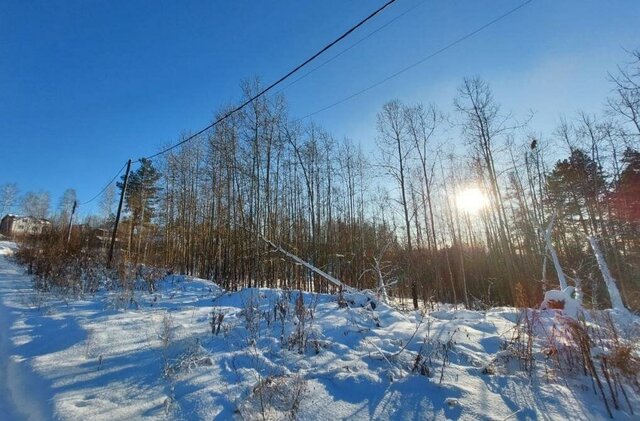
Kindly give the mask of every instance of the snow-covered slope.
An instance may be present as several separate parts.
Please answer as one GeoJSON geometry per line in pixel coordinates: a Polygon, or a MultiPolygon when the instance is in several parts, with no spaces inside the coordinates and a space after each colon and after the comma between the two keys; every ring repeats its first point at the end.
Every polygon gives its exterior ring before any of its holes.
{"type": "Polygon", "coordinates": [[[6,241],[0,241],[0,256],[8,256],[13,255],[14,251],[17,249],[17,245],[15,243],[6,241]]]}
{"type": "MultiPolygon", "coordinates": [[[[8,258],[13,245],[0,244],[0,419],[118,420],[123,419],[341,419],[557,419],[588,420],[608,418],[602,400],[594,395],[590,382],[580,377],[562,378],[553,370],[536,369],[531,376],[510,359],[505,345],[513,336],[517,310],[510,308],[496,308],[486,312],[456,310],[446,305],[426,313],[402,313],[360,293],[340,297],[261,289],[226,293],[209,281],[171,275],[158,283],[156,293],[137,291],[133,295],[104,291],[78,300],[33,293],[28,275],[8,258]]],[[[616,420],[634,418],[625,407],[615,411],[616,420]]],[[[536,345],[536,356],[545,367],[540,345],[536,345]]],[[[639,412],[638,397],[631,395],[631,402],[639,412]]],[[[544,314],[552,325],[554,314],[544,314]]]]}

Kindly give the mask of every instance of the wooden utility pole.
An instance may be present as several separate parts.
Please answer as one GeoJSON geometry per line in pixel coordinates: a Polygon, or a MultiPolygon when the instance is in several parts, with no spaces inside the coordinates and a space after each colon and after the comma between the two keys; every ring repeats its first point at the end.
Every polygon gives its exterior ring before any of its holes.
{"type": "Polygon", "coordinates": [[[107,263],[107,267],[110,268],[111,266],[113,255],[115,242],[117,234],[117,231],[121,214],[124,199],[126,192],[130,170],[131,164],[131,159],[128,159],[127,166],[123,186],[121,191],[121,195],[117,211],[116,218],[112,235],[107,263]]]}
{"type": "Polygon", "coordinates": [[[68,227],[68,232],[66,244],[68,246],[70,239],[71,235],[73,218],[77,207],[77,202],[78,201],[74,200],[71,214],[68,227]]]}

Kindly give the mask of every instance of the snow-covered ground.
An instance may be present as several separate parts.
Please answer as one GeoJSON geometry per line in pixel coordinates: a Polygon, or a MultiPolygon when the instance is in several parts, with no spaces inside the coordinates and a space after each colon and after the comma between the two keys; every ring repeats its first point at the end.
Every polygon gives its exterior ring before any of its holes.
{"type": "MultiPolygon", "coordinates": [[[[345,294],[344,301],[329,295],[303,294],[263,289],[249,289],[228,294],[209,281],[171,275],[158,283],[156,293],[137,291],[131,296],[105,291],[77,300],[34,292],[25,271],[10,259],[14,244],[0,242],[0,419],[126,420],[141,419],[387,419],[550,419],[585,420],[608,419],[602,399],[596,395],[588,378],[561,375],[543,355],[541,343],[534,346],[537,367],[530,376],[515,360],[510,362],[504,345],[513,337],[518,310],[498,307],[486,312],[455,310],[445,305],[423,314],[400,312],[362,294],[345,294]]],[[[626,405],[613,412],[616,420],[634,419],[626,405]]],[[[640,414],[640,399],[629,390],[631,406],[640,414]]],[[[555,314],[542,312],[543,323],[553,326],[555,314]]]]}

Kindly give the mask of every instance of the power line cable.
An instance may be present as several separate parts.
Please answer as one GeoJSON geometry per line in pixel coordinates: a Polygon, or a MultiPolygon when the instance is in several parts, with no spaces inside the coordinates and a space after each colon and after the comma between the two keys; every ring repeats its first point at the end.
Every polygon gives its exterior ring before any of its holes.
{"type": "MultiPolygon", "coordinates": [[[[384,4],[334,40],[325,46],[309,58],[263,90],[209,125],[185,139],[159,152],[144,158],[137,160],[152,159],[186,143],[223,121],[235,113],[239,111],[266,93],[285,80],[349,35],[365,23],[381,12],[397,0],[389,0],[384,4]]],[[[321,67],[374,34],[413,9],[413,7],[368,35],[350,47],[321,65],[317,67],[303,76],[304,77],[321,67]]],[[[97,199],[113,182],[120,174],[127,164],[125,163],[111,180],[94,196],[90,199],[78,205],[85,205],[97,199]]]]}
{"type": "Polygon", "coordinates": [[[393,3],[398,0],[390,0],[353,26],[337,38],[325,46],[306,60],[264,89],[215,121],[194,134],[179,142],[156,153],[145,158],[141,158],[139,161],[146,159],[152,159],[168,152],[186,143],[212,128],[265,94],[273,88],[278,85],[329,49],[342,40],[393,3]]]}
{"type": "MultiPolygon", "coordinates": [[[[299,65],[263,90],[201,130],[185,139],[159,152],[139,160],[155,158],[186,143],[215,126],[257,99],[285,80],[322,54],[390,5],[397,0],[390,0],[382,6],[363,19],[354,26],[299,65]]],[[[373,84],[344,98],[296,120],[294,122],[300,121],[332,108],[381,85],[472,37],[531,3],[534,0],[527,0],[485,24],[448,44],[418,61],[396,72],[373,84]]],[[[416,8],[425,2],[425,0],[402,13],[367,35],[352,45],[290,83],[281,89],[280,92],[301,80],[317,70],[345,53],[416,8]]],[[[118,172],[102,190],[88,201],[79,204],[83,205],[90,203],[99,197],[115,180],[125,167],[126,162],[118,172]]]]}
{"type": "Polygon", "coordinates": [[[79,206],[88,204],[90,203],[99,197],[116,179],[121,173],[126,166],[127,164],[125,161],[125,163],[110,181],[104,186],[102,190],[90,199],[84,202],[78,203],[79,206]]]}
{"type": "Polygon", "coordinates": [[[427,56],[371,85],[356,92],[342,99],[313,112],[295,120],[292,122],[297,122],[313,116],[343,103],[370,90],[375,88],[398,76],[457,45],[470,38],[487,28],[500,21],[532,2],[534,0],[527,0],[514,8],[495,18],[489,22],[474,30],[448,44],[427,56]]]}
{"type": "Polygon", "coordinates": [[[275,93],[276,95],[282,92],[298,82],[304,79],[311,74],[328,64],[352,49],[374,35],[414,10],[428,1],[424,0],[418,3],[417,3],[399,15],[390,20],[365,36],[342,51],[302,75],[283,87],[275,93]]]}

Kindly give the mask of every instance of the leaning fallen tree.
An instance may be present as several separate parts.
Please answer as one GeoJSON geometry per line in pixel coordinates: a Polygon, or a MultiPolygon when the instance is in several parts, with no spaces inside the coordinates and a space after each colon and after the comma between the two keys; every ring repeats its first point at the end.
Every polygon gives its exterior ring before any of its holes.
{"type": "Polygon", "coordinates": [[[304,260],[292,253],[277,245],[268,239],[261,235],[259,235],[259,238],[266,243],[275,250],[283,254],[298,263],[302,265],[323,278],[335,286],[342,289],[343,291],[352,292],[357,291],[336,278],[304,260]]]}
{"type": "MultiPolygon", "coordinates": [[[[374,300],[373,292],[369,290],[359,290],[349,286],[331,275],[320,269],[261,235],[258,235],[260,239],[267,244],[274,250],[281,253],[295,262],[307,268],[344,292],[353,293],[358,292],[362,294],[370,300],[374,300]]],[[[389,282],[385,282],[382,272],[380,260],[378,258],[374,258],[376,272],[378,279],[378,287],[376,291],[376,296],[375,300],[382,299],[383,303],[388,303],[387,288],[396,284],[398,280],[389,282]]]]}
{"type": "MultiPolygon", "coordinates": [[[[560,289],[547,291],[546,290],[544,299],[541,305],[542,309],[554,308],[563,309],[566,314],[572,317],[576,317],[581,308],[581,304],[578,298],[579,292],[577,283],[576,287],[568,286],[565,274],[561,266],[555,249],[551,240],[551,234],[556,215],[554,213],[544,233],[546,247],[552,258],[558,277],[560,289]]],[[[594,236],[588,236],[587,238],[592,249],[607,289],[613,309],[624,312],[628,311],[624,305],[622,298],[615,279],[612,275],[607,264],[606,260],[597,240],[594,236]]]]}
{"type": "Polygon", "coordinates": [[[623,303],[621,295],[617,286],[616,280],[612,276],[605,259],[604,255],[599,246],[598,242],[594,236],[587,237],[595,256],[599,268],[601,272],[608,291],[608,292],[613,310],[627,311],[623,303]]]}

